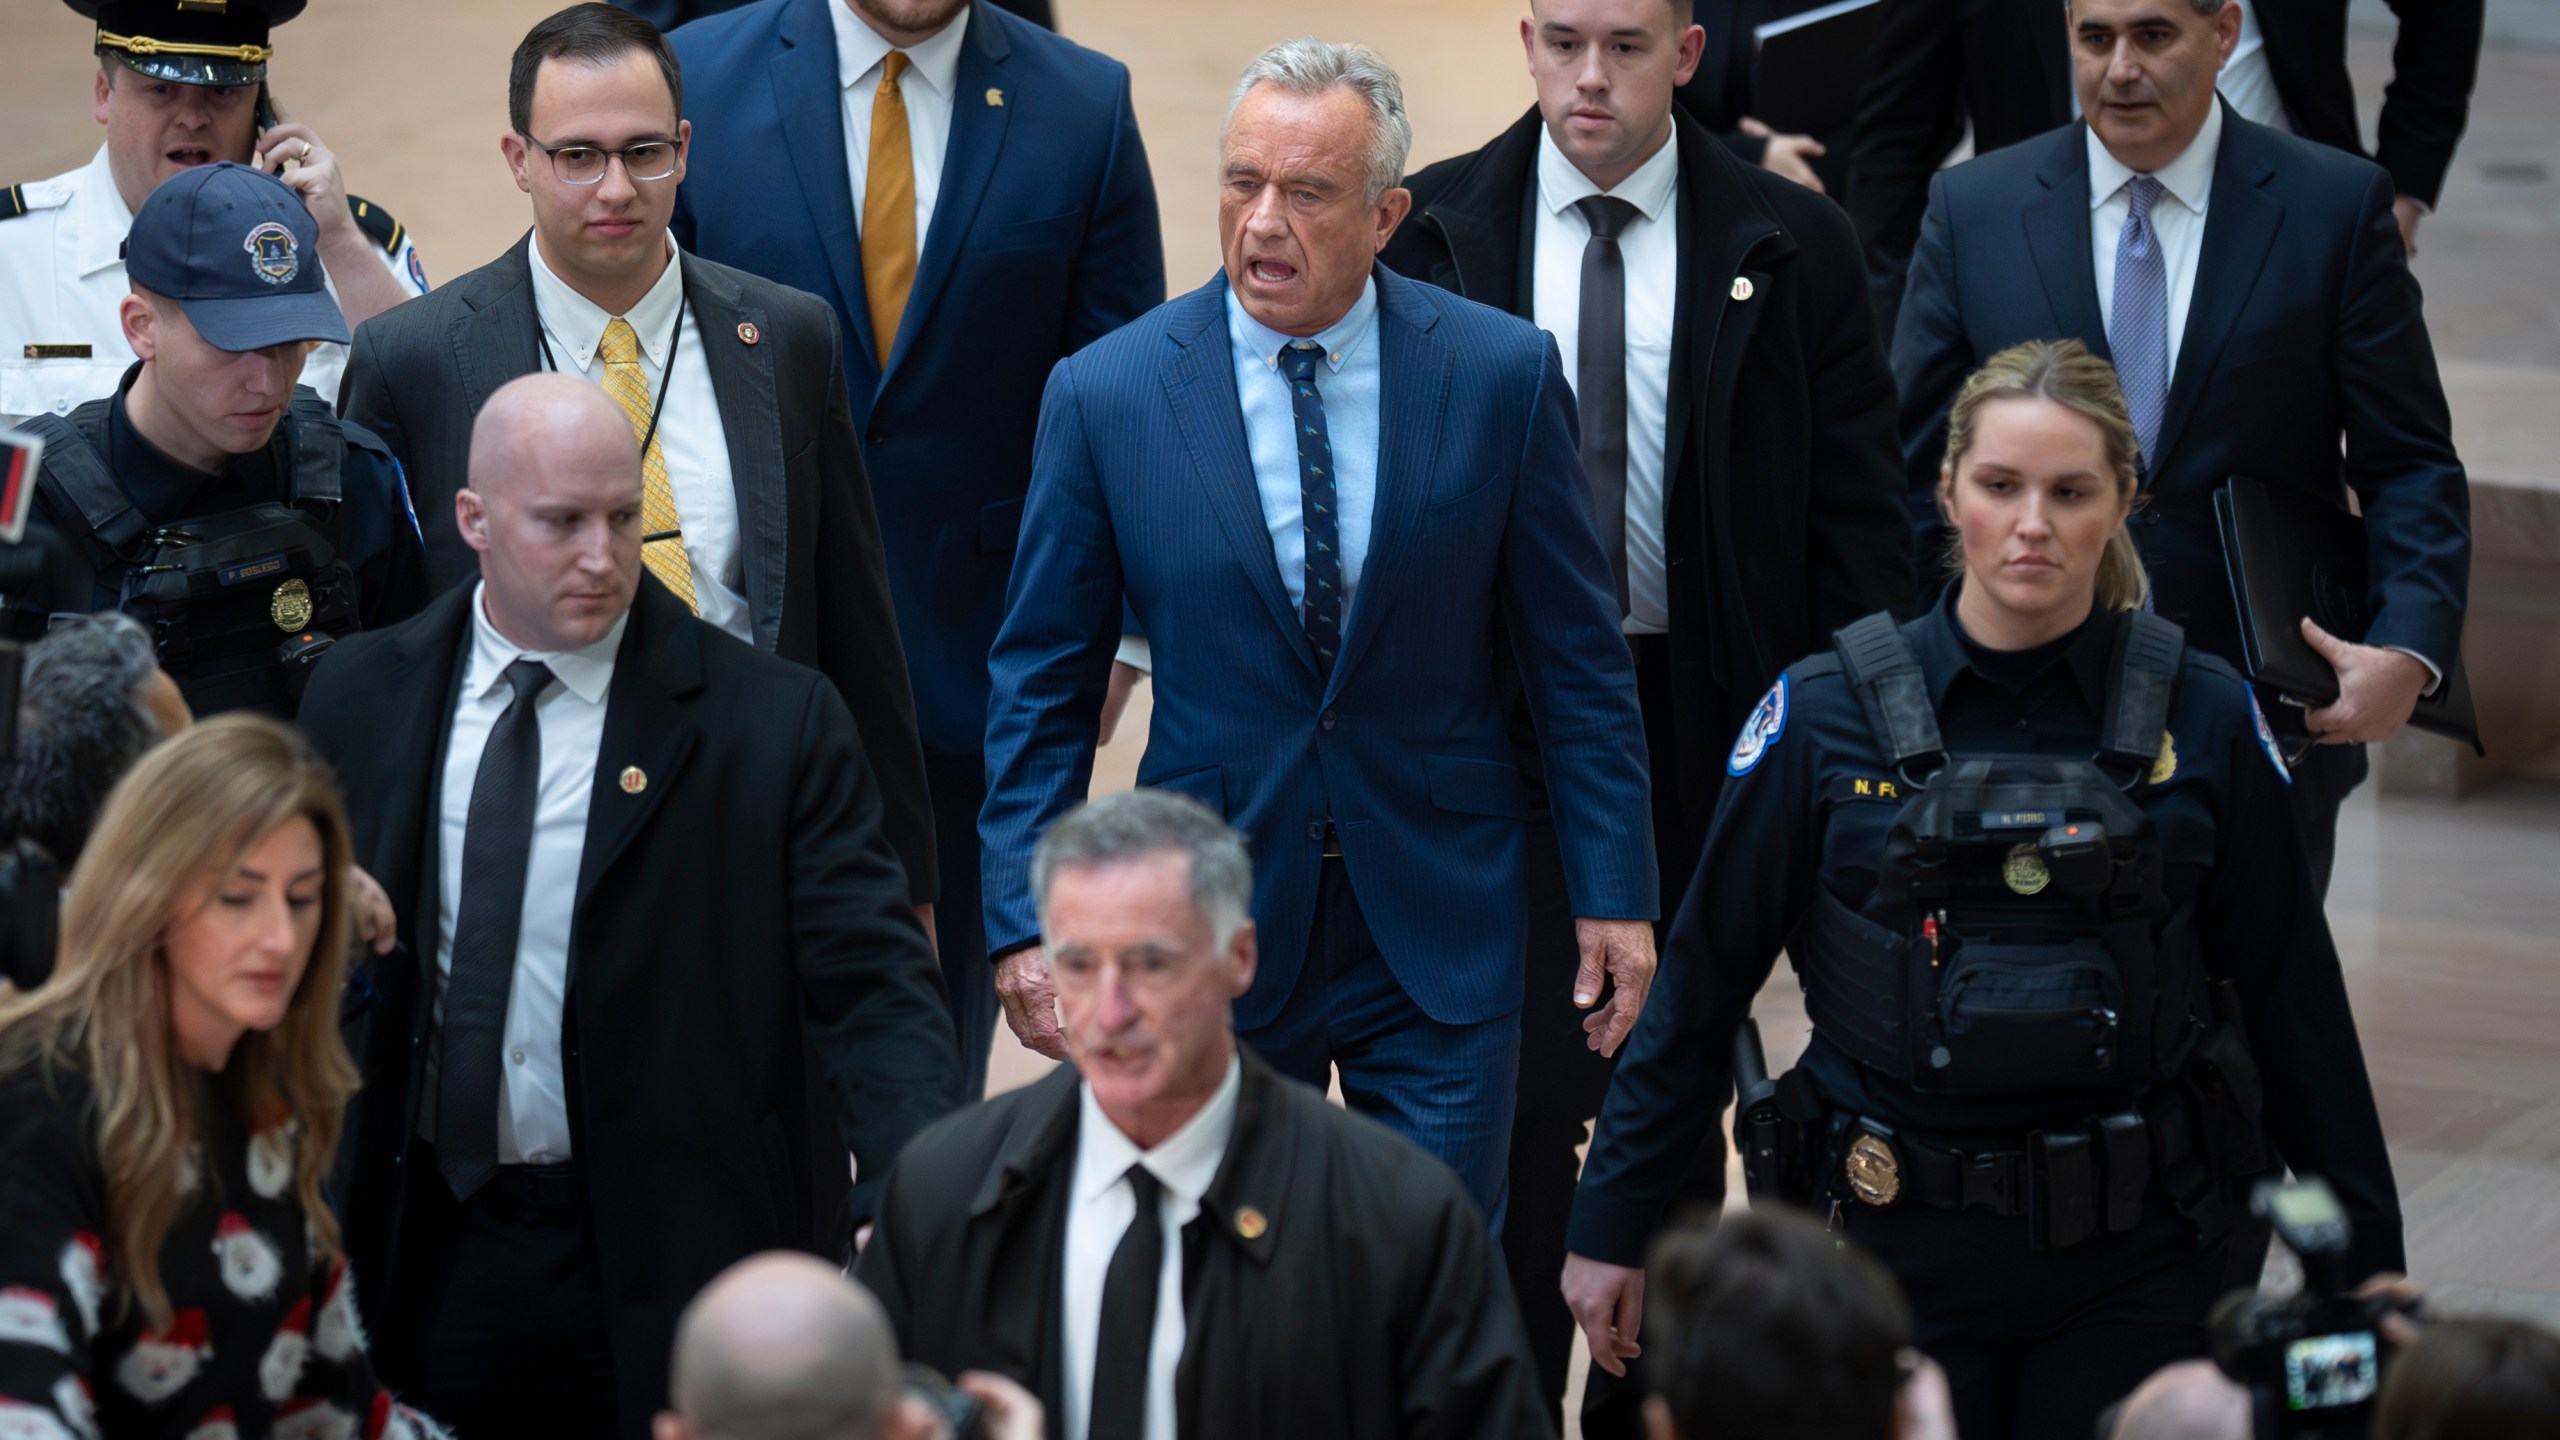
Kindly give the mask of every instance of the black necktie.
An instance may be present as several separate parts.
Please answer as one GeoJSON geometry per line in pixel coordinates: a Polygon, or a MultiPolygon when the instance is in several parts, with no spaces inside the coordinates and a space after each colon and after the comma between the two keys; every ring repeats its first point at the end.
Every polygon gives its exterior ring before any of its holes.
{"type": "Polygon", "coordinates": [[[1625,531],[1627,432],[1625,309],[1625,268],[1617,236],[1639,212],[1630,201],[1596,194],[1574,202],[1591,229],[1581,262],[1577,327],[1576,388],[1581,434],[1581,456],[1593,499],[1601,542],[1612,567],[1617,604],[1623,617],[1629,608],[1625,531]]]}
{"type": "Polygon", "coordinates": [[[1328,678],[1342,641],[1343,573],[1340,545],[1337,486],[1324,408],[1315,380],[1317,366],[1325,353],[1319,344],[1302,340],[1281,349],[1277,362],[1290,383],[1302,490],[1302,522],[1305,556],[1302,610],[1304,626],[1324,676],[1328,678]]]}
{"type": "Polygon", "coordinates": [[[554,677],[542,662],[521,658],[510,665],[503,676],[515,693],[486,738],[469,803],[450,975],[444,993],[437,1102],[437,1155],[440,1170],[457,1198],[467,1199],[496,1174],[500,1060],[538,797],[541,747],[535,700],[554,677]]]}
{"type": "Polygon", "coordinates": [[[1099,1322],[1087,1440],[1144,1440],[1150,1351],[1155,1326],[1164,1241],[1159,1205],[1162,1184],[1141,1164],[1126,1172],[1136,1203],[1134,1217],[1115,1250],[1105,1275],[1099,1322]]]}

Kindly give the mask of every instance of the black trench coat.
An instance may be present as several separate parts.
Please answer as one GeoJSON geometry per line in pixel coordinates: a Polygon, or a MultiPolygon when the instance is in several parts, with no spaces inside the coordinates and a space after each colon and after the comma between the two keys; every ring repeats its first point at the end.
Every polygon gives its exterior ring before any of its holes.
{"type": "MultiPolygon", "coordinates": [[[[1509,1288],[1484,1223],[1452,1172],[1382,1125],[1332,1106],[1321,1093],[1279,1076],[1246,1050],[1234,1136],[1196,1219],[1182,1231],[1187,1339],[1175,1386],[1179,1433],[1187,1440],[1301,1440],[1305,1437],[1462,1437],[1467,1440],[1552,1436],[1509,1288]]],[[[1049,1410],[1049,1435],[1061,1436],[1061,1249],[1077,1148],[1079,1075],[1064,1066],[1045,1080],[944,1119],[915,1137],[890,1175],[875,1234],[855,1272],[888,1307],[904,1356],[950,1374],[975,1368],[1005,1373],[1037,1392],[1049,1410]]]]}

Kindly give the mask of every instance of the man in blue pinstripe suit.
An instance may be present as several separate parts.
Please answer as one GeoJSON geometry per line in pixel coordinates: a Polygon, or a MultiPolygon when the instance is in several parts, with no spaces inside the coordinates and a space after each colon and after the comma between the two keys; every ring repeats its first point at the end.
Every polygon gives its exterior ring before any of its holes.
{"type": "MultiPolygon", "coordinates": [[[[1337,1066],[1346,1098],[1448,1161],[1498,1228],[1517,1059],[1525,918],[1523,794],[1492,677],[1495,646],[1513,648],[1538,725],[1585,963],[1575,989],[1595,1048],[1613,1051],[1633,1025],[1651,979],[1658,890],[1634,675],[1580,467],[1573,404],[1553,342],[1530,324],[1373,264],[1411,200],[1398,182],[1410,135],[1395,74],[1368,50],[1297,40],[1265,52],[1240,81],[1222,142],[1222,274],[1061,363],[1048,382],[1008,611],[991,659],[988,801],[982,815],[987,933],[1009,1022],[1028,1045],[1062,1056],[1027,880],[1040,832],[1086,793],[1123,596],[1152,644],[1157,707],[1139,781],[1198,797],[1248,833],[1253,848],[1260,973],[1234,1013],[1239,1035],[1278,1070],[1320,1086],[1337,1066]]],[[[1086,1065],[1156,1065],[1151,1040],[1134,1025],[1126,1044],[1085,1056],[1086,1065]]]]}

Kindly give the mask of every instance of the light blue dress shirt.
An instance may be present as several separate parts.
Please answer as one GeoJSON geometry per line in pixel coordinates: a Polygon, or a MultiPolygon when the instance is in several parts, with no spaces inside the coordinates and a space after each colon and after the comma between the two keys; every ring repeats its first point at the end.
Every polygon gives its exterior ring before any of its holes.
{"type": "MultiPolygon", "coordinates": [[[[1326,351],[1317,375],[1335,467],[1346,620],[1358,592],[1375,506],[1380,433],[1380,355],[1376,330],[1377,292],[1372,277],[1351,310],[1333,326],[1312,337],[1326,351]]],[[[1230,289],[1226,303],[1238,394],[1260,501],[1281,578],[1292,603],[1303,614],[1305,555],[1301,481],[1290,386],[1278,367],[1279,352],[1297,339],[1267,328],[1250,316],[1230,289]]]]}

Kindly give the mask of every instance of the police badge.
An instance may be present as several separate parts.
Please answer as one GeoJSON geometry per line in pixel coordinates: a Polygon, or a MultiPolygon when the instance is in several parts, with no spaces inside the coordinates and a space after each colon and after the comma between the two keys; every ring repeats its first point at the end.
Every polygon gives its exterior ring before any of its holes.
{"type": "Polygon", "coordinates": [[[267,220],[252,228],[244,240],[243,248],[251,256],[253,268],[260,278],[270,284],[282,285],[294,279],[299,270],[298,247],[293,233],[283,224],[267,220]]]}
{"type": "Polygon", "coordinates": [[[286,580],[276,589],[271,600],[270,617],[280,630],[289,634],[300,630],[308,624],[314,612],[314,602],[309,586],[302,578],[286,580]]]}

